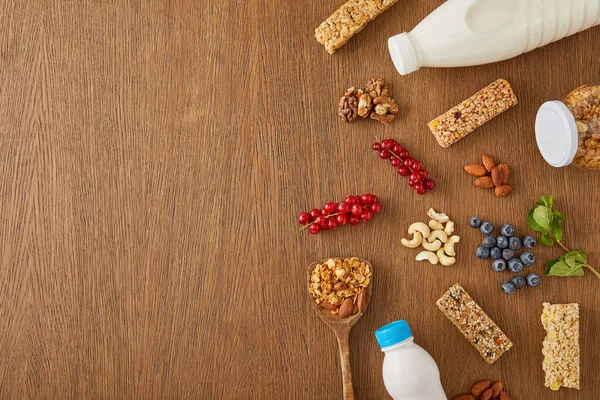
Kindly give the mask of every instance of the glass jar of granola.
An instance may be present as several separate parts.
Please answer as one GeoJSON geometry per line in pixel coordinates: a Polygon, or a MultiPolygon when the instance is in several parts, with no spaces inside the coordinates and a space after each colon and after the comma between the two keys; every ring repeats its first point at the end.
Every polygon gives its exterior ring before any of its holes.
{"type": "Polygon", "coordinates": [[[537,114],[535,126],[537,144],[542,155],[549,164],[556,167],[563,167],[572,164],[579,167],[594,170],[600,170],[600,85],[596,86],[583,86],[574,90],[562,101],[550,101],[543,104],[537,114]]]}

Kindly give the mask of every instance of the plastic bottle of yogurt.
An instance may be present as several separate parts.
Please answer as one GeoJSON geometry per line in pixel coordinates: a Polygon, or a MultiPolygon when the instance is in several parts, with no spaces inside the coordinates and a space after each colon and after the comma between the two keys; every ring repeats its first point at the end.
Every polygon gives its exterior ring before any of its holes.
{"type": "Polygon", "coordinates": [[[415,71],[422,67],[453,67],[477,65],[506,60],[589,28],[600,24],[600,0],[448,0],[430,14],[409,33],[402,33],[389,38],[388,43],[390,53],[396,68],[402,76],[415,71]]]}
{"type": "Polygon", "coordinates": [[[439,370],[433,358],[422,348],[414,343],[412,333],[407,322],[402,319],[382,327],[375,332],[376,339],[385,355],[383,366],[383,378],[386,389],[394,400],[447,400],[441,384],[439,370]]]}

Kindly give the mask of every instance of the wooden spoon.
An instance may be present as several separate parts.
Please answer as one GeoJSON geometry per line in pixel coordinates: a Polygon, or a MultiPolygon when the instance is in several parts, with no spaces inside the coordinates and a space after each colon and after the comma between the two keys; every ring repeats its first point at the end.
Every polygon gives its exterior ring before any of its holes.
{"type": "MultiPolygon", "coordinates": [[[[344,318],[331,314],[330,310],[324,308],[315,303],[315,299],[309,291],[310,302],[314,310],[321,319],[335,334],[337,339],[339,351],[343,382],[343,396],[344,400],[355,400],[352,382],[352,378],[350,361],[349,336],[350,331],[357,321],[362,317],[363,313],[357,312],[344,318]]],[[[373,278],[373,267],[367,260],[358,260],[369,265],[371,272],[371,281],[368,288],[366,301],[367,309],[371,299],[373,278]]],[[[332,258],[345,259],[341,257],[332,257],[310,264],[308,271],[308,284],[310,287],[311,279],[311,273],[317,264],[321,264],[332,258]]]]}

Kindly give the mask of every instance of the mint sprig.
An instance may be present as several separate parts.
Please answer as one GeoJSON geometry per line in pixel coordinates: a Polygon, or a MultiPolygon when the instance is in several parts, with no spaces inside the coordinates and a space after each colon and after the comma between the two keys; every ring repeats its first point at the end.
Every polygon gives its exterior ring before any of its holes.
{"type": "Polygon", "coordinates": [[[541,237],[540,242],[544,245],[551,246],[556,243],[567,253],[556,259],[551,260],[546,263],[545,272],[546,276],[557,276],[561,277],[576,276],[583,276],[586,268],[590,270],[596,277],[600,279],[600,274],[587,263],[587,256],[585,252],[581,250],[569,250],[562,242],[564,232],[562,225],[565,220],[565,216],[560,212],[553,209],[554,201],[554,196],[542,196],[534,208],[530,210],[527,216],[528,226],[533,230],[541,233],[541,237]]]}

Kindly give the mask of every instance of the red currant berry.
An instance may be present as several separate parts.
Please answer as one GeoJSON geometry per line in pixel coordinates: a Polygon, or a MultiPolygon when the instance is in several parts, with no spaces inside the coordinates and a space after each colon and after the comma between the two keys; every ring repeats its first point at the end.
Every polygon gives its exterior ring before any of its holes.
{"type": "Polygon", "coordinates": [[[416,182],[420,181],[420,176],[419,172],[414,172],[410,174],[410,181],[412,181],[416,182]]]}
{"type": "Polygon", "coordinates": [[[410,155],[408,151],[404,149],[404,151],[403,149],[400,153],[396,153],[398,154],[400,158],[405,159],[409,157],[410,155]]]}
{"type": "Polygon", "coordinates": [[[318,224],[314,223],[309,226],[309,231],[311,234],[315,234],[319,233],[320,230],[320,226],[318,224]]]}
{"type": "Polygon", "coordinates": [[[380,151],[381,149],[381,143],[377,142],[375,143],[373,143],[372,148],[375,151],[380,151]]]}
{"type": "Polygon", "coordinates": [[[371,204],[372,202],[372,196],[369,194],[365,194],[361,196],[361,200],[362,204],[367,205],[371,204]]]}
{"type": "Polygon", "coordinates": [[[392,147],[397,144],[396,140],[391,138],[387,140],[390,142],[391,146],[392,147]]]}
{"type": "Polygon", "coordinates": [[[336,221],[338,225],[342,225],[346,224],[347,220],[347,219],[346,215],[342,214],[336,216],[336,221]]]}
{"type": "Polygon", "coordinates": [[[409,157],[405,159],[404,160],[404,165],[405,165],[410,168],[412,168],[412,166],[415,160],[413,158],[409,157]]]}
{"type": "Polygon", "coordinates": [[[388,139],[381,141],[381,148],[384,150],[388,150],[392,148],[393,147],[393,143],[388,139]]]}
{"type": "Polygon", "coordinates": [[[417,181],[413,181],[409,180],[409,186],[415,188],[413,187],[417,184],[415,183],[419,183],[417,181]]]}
{"type": "Polygon", "coordinates": [[[348,203],[344,202],[343,202],[339,204],[338,204],[337,208],[340,213],[344,214],[350,211],[350,206],[348,203]]]}
{"type": "Polygon", "coordinates": [[[364,211],[361,215],[361,219],[366,222],[367,221],[369,221],[372,217],[372,213],[368,211],[364,211]]]}
{"type": "Polygon", "coordinates": [[[356,216],[360,216],[362,214],[363,210],[362,206],[359,204],[354,204],[351,209],[351,211],[352,215],[356,216]]]}
{"type": "Polygon", "coordinates": [[[327,202],[324,204],[323,211],[324,211],[323,213],[324,215],[328,215],[332,213],[336,210],[336,204],[332,202],[327,202]]]}
{"type": "Polygon", "coordinates": [[[332,230],[330,229],[335,229],[337,227],[337,223],[336,220],[332,218],[333,219],[329,219],[327,223],[327,229],[332,230]]]}
{"type": "Polygon", "coordinates": [[[349,217],[348,220],[351,225],[356,225],[360,224],[361,220],[360,217],[356,216],[357,215],[353,215],[349,217]]]}
{"type": "Polygon", "coordinates": [[[317,218],[318,216],[322,215],[321,210],[317,209],[313,209],[310,211],[310,215],[313,220],[317,218]]]}
{"type": "Polygon", "coordinates": [[[316,218],[315,217],[315,222],[320,225],[323,226],[325,226],[327,223],[327,219],[322,215],[321,215],[316,218]]]}
{"type": "Polygon", "coordinates": [[[383,159],[388,159],[390,156],[390,154],[388,150],[382,150],[379,154],[380,158],[383,159]]]}
{"type": "Polygon", "coordinates": [[[435,185],[434,186],[434,181],[430,179],[426,179],[424,182],[424,186],[425,186],[427,190],[433,190],[435,185]]]}
{"type": "Polygon", "coordinates": [[[370,208],[372,213],[379,213],[381,209],[381,208],[380,204],[376,203],[373,203],[370,208]]]}
{"type": "Polygon", "coordinates": [[[419,172],[421,178],[423,181],[426,177],[427,179],[428,174],[427,170],[421,169],[419,172]]]}
{"type": "Polygon", "coordinates": [[[302,212],[299,216],[298,219],[299,223],[303,225],[304,225],[308,224],[311,220],[311,218],[310,214],[306,212],[302,212]]]}
{"type": "Polygon", "coordinates": [[[400,144],[396,144],[392,147],[391,151],[397,155],[403,151],[403,149],[401,145],[400,144]]]}
{"type": "Polygon", "coordinates": [[[398,167],[398,174],[400,174],[402,176],[408,176],[410,173],[410,169],[405,165],[398,167]]]}
{"type": "Polygon", "coordinates": [[[399,167],[401,163],[401,160],[399,158],[392,156],[390,159],[391,165],[394,167],[399,167]]]}
{"type": "Polygon", "coordinates": [[[378,203],[378,199],[377,196],[373,195],[371,195],[371,199],[372,201],[370,202],[374,203],[378,203]]]}
{"type": "Polygon", "coordinates": [[[354,196],[355,200],[355,204],[362,204],[362,197],[360,196],[354,196]]]}
{"type": "Polygon", "coordinates": [[[348,196],[344,199],[344,203],[346,203],[350,205],[354,204],[356,201],[354,196],[348,196]]]}
{"type": "Polygon", "coordinates": [[[411,167],[412,170],[417,172],[421,170],[422,168],[422,166],[420,162],[418,161],[414,161],[411,167]]]}
{"type": "Polygon", "coordinates": [[[426,190],[423,184],[421,183],[416,183],[414,187],[415,191],[420,195],[423,195],[426,191],[426,190]]]}

